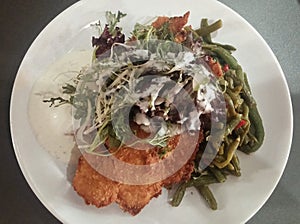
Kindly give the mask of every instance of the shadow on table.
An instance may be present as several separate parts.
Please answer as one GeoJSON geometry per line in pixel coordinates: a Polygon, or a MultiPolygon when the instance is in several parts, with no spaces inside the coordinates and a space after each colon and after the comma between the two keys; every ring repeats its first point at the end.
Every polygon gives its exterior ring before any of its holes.
{"type": "MultiPolygon", "coordinates": [[[[293,136],[292,150],[294,148],[295,151],[297,145],[298,148],[300,145],[300,140],[299,136],[300,132],[300,112],[299,114],[300,108],[300,93],[296,93],[298,94],[292,94],[291,98],[292,98],[294,122],[293,120],[294,127],[293,136]]],[[[300,0],[298,0],[299,2],[300,4],[300,0]]]]}

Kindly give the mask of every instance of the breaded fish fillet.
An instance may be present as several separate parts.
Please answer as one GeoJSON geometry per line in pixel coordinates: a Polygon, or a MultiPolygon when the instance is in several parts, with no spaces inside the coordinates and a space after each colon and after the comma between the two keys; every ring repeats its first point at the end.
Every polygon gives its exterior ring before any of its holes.
{"type": "Polygon", "coordinates": [[[97,207],[101,207],[106,206],[113,202],[118,203],[123,210],[130,213],[130,214],[135,215],[139,213],[143,207],[148,204],[151,199],[160,195],[162,190],[161,183],[157,183],[148,185],[132,185],[122,184],[111,180],[104,176],[100,174],[94,169],[90,165],[82,155],[79,160],[78,167],[75,176],[73,180],[73,185],[78,194],[84,198],[86,204],[92,204],[97,207]]]}
{"type": "MultiPolygon", "coordinates": [[[[176,172],[169,177],[155,183],[143,185],[133,185],[120,183],[112,180],[102,175],[93,168],[86,159],[87,158],[91,159],[90,155],[86,157],[81,156],[79,160],[78,166],[73,181],[73,186],[76,192],[81,196],[82,196],[87,204],[92,204],[98,207],[106,206],[113,202],[118,203],[121,209],[133,215],[138,214],[150,201],[154,197],[156,197],[161,194],[162,187],[167,186],[184,181],[189,179],[194,168],[193,161],[198,148],[198,143],[192,155],[186,163],[176,172]]],[[[148,165],[159,161],[160,159],[157,148],[152,148],[148,150],[138,150],[127,147],[121,147],[114,156],[127,163],[138,165],[148,165]]],[[[185,136],[183,144],[181,145],[182,149],[189,146],[192,138],[196,136],[185,136]]],[[[176,136],[169,141],[168,147],[175,148],[178,143],[178,136],[176,136]]],[[[172,161],[166,165],[165,169],[169,169],[172,161]]],[[[202,141],[202,133],[197,140],[202,141]]],[[[180,153],[184,153],[183,149],[180,153]]]]}

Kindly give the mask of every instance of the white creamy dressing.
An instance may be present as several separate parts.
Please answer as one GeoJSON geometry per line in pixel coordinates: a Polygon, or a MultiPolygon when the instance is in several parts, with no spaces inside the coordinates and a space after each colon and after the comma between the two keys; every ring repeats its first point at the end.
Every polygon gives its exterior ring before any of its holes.
{"type": "Polygon", "coordinates": [[[64,164],[70,163],[72,151],[74,147],[74,139],[72,134],[73,130],[72,123],[72,112],[71,105],[66,104],[58,107],[49,107],[50,103],[44,103],[43,100],[55,97],[62,96],[62,91],[61,87],[67,82],[77,75],[82,68],[82,67],[91,65],[91,60],[92,51],[76,51],[68,53],[59,59],[49,67],[46,71],[35,83],[30,96],[28,114],[30,123],[35,134],[37,140],[42,148],[48,152],[56,159],[64,164]]]}

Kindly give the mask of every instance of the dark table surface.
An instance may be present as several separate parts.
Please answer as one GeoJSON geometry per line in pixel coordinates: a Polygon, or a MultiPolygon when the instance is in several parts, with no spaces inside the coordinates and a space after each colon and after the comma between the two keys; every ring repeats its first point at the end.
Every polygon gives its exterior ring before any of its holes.
{"type": "MultiPolygon", "coordinates": [[[[28,48],[40,31],[57,15],[77,0],[1,0],[0,13],[0,87],[0,122],[2,129],[0,133],[1,144],[0,171],[0,224],[13,223],[27,223],[31,224],[42,223],[60,223],[39,201],[30,188],[23,176],[16,159],[11,141],[9,126],[9,108],[11,91],[18,68],[28,48]]],[[[300,185],[299,177],[300,165],[299,161],[300,155],[299,149],[300,145],[299,131],[300,119],[300,43],[300,0],[294,0],[254,0],[248,1],[220,0],[240,14],[254,26],[267,42],[277,57],[284,71],[290,90],[293,104],[294,120],[294,136],[289,161],[282,177],[274,192],[267,202],[248,223],[256,223],[289,224],[299,223],[300,217],[300,185]]]]}

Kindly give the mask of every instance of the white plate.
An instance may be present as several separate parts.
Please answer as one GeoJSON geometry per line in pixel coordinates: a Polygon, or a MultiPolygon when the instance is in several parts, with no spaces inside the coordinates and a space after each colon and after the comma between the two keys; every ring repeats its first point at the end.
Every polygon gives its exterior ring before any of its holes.
{"type": "Polygon", "coordinates": [[[87,0],[76,3],[58,16],[41,32],[28,51],[19,69],[13,89],[11,101],[11,132],[16,155],[21,168],[29,184],[36,195],[52,214],[65,223],[160,223],[240,223],[245,222],[258,211],[272,193],[282,174],[288,158],[292,136],[292,112],[290,96],[284,75],[278,62],[271,50],[259,34],[239,15],[227,7],[216,1],[203,0],[199,1],[191,0],[187,1],[161,0],[144,1],[132,0],[87,0]],[[135,217],[123,213],[114,205],[101,209],[97,209],[92,206],[86,206],[83,201],[73,190],[71,185],[66,176],[66,165],[45,151],[44,139],[48,136],[53,139],[51,147],[63,148],[70,143],[70,139],[64,142],[65,124],[61,124],[61,120],[65,119],[65,110],[55,112],[47,108],[51,116],[43,114],[32,119],[32,108],[36,107],[36,111],[45,111],[45,105],[39,102],[33,103],[32,99],[36,81],[50,70],[54,72],[59,63],[76,68],[85,63],[77,58],[72,65],[70,57],[68,63],[61,58],[69,52],[80,52],[84,54],[83,50],[91,50],[90,43],[92,32],[88,24],[102,18],[105,10],[120,11],[128,13],[122,24],[127,32],[132,29],[133,23],[139,19],[159,15],[181,15],[187,11],[191,11],[190,24],[198,26],[201,17],[206,17],[212,20],[223,19],[224,26],[216,35],[215,39],[219,42],[234,44],[238,49],[235,55],[247,73],[262,116],[266,132],[266,137],[262,148],[256,153],[249,156],[240,154],[242,174],[240,178],[231,177],[226,183],[214,185],[212,189],[219,203],[219,210],[212,211],[194,194],[187,193],[180,207],[174,209],[167,203],[166,192],[157,199],[153,199],[143,210],[140,214],[135,217]],[[44,131],[36,134],[41,126],[44,131]]]}

